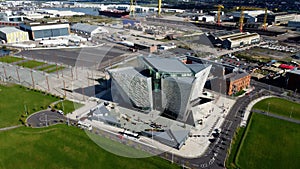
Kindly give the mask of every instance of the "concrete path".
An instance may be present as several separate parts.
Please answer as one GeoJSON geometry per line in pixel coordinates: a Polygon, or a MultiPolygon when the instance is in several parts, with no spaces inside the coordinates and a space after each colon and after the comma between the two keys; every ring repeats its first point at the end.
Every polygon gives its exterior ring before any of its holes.
{"type": "Polygon", "coordinates": [[[0,128],[0,131],[5,131],[10,130],[16,128],[18,128],[24,125],[15,125],[17,126],[13,126],[2,128],[0,128]]]}
{"type": "Polygon", "coordinates": [[[242,126],[246,126],[248,118],[252,109],[252,108],[254,105],[262,100],[272,97],[275,97],[273,96],[263,96],[258,98],[254,100],[253,100],[250,102],[245,110],[244,116],[242,120],[240,125],[242,126]]]}
{"type": "Polygon", "coordinates": [[[300,120],[298,120],[296,119],[283,116],[271,113],[262,111],[260,110],[255,109],[253,110],[252,111],[252,112],[261,114],[272,117],[287,121],[295,123],[300,124],[300,120]]]}

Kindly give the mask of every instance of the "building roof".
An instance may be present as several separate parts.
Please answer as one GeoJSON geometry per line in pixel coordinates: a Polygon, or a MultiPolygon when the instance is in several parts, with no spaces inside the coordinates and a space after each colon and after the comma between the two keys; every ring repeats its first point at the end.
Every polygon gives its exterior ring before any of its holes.
{"type": "Polygon", "coordinates": [[[25,32],[21,30],[14,27],[2,27],[1,29],[0,27],[0,32],[2,32],[6,34],[12,33],[15,32],[25,32]]]}
{"type": "Polygon", "coordinates": [[[294,66],[285,64],[281,64],[279,67],[283,69],[290,69],[291,70],[295,68],[294,66]]]}
{"type": "Polygon", "coordinates": [[[234,81],[242,78],[249,75],[247,72],[239,71],[237,72],[235,72],[225,75],[224,78],[230,81],[234,81]]]}
{"type": "Polygon", "coordinates": [[[109,69],[108,72],[113,73],[125,74],[137,77],[139,76],[140,77],[146,77],[144,76],[133,67],[123,67],[125,68],[121,68],[109,69]]]}
{"type": "Polygon", "coordinates": [[[241,32],[239,30],[227,31],[222,30],[224,31],[213,32],[215,33],[210,33],[211,35],[217,38],[218,38],[222,36],[226,36],[239,33],[241,32]]]}
{"type": "Polygon", "coordinates": [[[151,135],[153,134],[155,140],[156,140],[171,147],[181,148],[179,147],[185,140],[185,139],[188,135],[190,131],[188,130],[175,130],[169,129],[162,132],[154,132],[142,131],[145,133],[149,135],[151,135]]]}
{"type": "Polygon", "coordinates": [[[180,73],[192,73],[192,71],[183,63],[177,59],[173,58],[169,58],[151,57],[144,57],[144,61],[146,61],[149,65],[150,66],[157,70],[159,72],[180,73]]]}
{"type": "Polygon", "coordinates": [[[243,35],[230,38],[228,39],[232,41],[239,40],[245,38],[253,37],[256,36],[260,36],[256,33],[252,33],[250,34],[245,34],[243,35]]]}
{"type": "Polygon", "coordinates": [[[101,27],[93,25],[92,25],[80,23],[77,23],[73,25],[72,24],[71,29],[82,31],[82,32],[86,32],[91,33],[101,27]]]}
{"type": "Polygon", "coordinates": [[[196,63],[198,64],[186,64],[186,66],[196,74],[197,73],[203,70],[209,66],[206,64],[200,64],[196,63]]]}

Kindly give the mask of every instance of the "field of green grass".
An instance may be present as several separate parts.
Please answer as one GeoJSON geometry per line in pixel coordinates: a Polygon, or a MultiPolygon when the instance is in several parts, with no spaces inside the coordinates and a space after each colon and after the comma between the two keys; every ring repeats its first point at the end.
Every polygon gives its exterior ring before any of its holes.
{"type": "Polygon", "coordinates": [[[240,144],[241,144],[241,141],[244,135],[245,129],[245,127],[242,127],[238,128],[232,141],[232,145],[230,151],[229,157],[227,159],[225,165],[226,163],[226,168],[229,169],[233,169],[237,168],[235,162],[236,156],[238,152],[240,144]]]}
{"type": "Polygon", "coordinates": [[[275,98],[268,98],[261,101],[254,105],[253,109],[256,109],[268,112],[268,103],[270,103],[269,106],[269,111],[275,114],[276,114],[288,117],[292,116],[290,117],[300,120],[300,104],[286,100],[274,97],[275,98]]]}
{"type": "Polygon", "coordinates": [[[51,69],[57,67],[54,65],[48,65],[46,66],[45,66],[41,68],[40,68],[37,70],[44,71],[48,69],[51,69]]]}
{"type": "Polygon", "coordinates": [[[259,114],[253,113],[250,122],[247,127],[245,137],[244,137],[236,159],[236,163],[238,168],[245,169],[257,169],[255,168],[264,169],[299,168],[300,164],[300,141],[300,128],[299,124],[293,123],[259,114]]]}
{"type": "MultiPolygon", "coordinates": [[[[101,168],[105,169],[112,168],[119,169],[123,168],[130,169],[158,169],[169,168],[167,169],[179,168],[178,166],[170,164],[171,163],[158,157],[142,158],[129,158],[118,156],[104,150],[97,145],[88,137],[84,131],[75,127],[72,127],[61,124],[62,125],[57,125],[47,128],[36,129],[23,127],[7,131],[0,132],[0,141],[1,145],[0,158],[0,168],[37,168],[41,169],[64,168],[87,168],[92,169],[101,168]]],[[[120,144],[115,142],[109,141],[113,144],[120,144]]]]}
{"type": "Polygon", "coordinates": [[[28,68],[34,68],[45,64],[47,63],[32,60],[28,60],[28,61],[20,63],[17,65],[28,68]]]}
{"type": "Polygon", "coordinates": [[[12,85],[6,86],[0,85],[0,128],[5,127],[16,125],[21,123],[19,121],[21,115],[25,114],[25,110],[26,108],[29,114],[30,114],[47,108],[51,103],[56,101],[60,99],[50,95],[45,95],[44,93],[37,91],[33,91],[24,87],[16,85],[12,85]]]}
{"type": "Polygon", "coordinates": [[[3,56],[5,57],[0,57],[0,62],[11,63],[23,60],[24,59],[16,57],[8,56],[3,56]]]}
{"type": "MultiPolygon", "coordinates": [[[[51,73],[65,69],[65,67],[64,66],[60,66],[56,69],[57,68],[50,69],[44,72],[51,73]]],[[[56,67],[56,66],[55,65],[55,67],[56,67]]]]}
{"type": "Polygon", "coordinates": [[[74,102],[67,100],[63,100],[65,101],[60,102],[55,105],[54,106],[55,109],[58,109],[63,111],[65,115],[66,114],[73,112],[74,110],[79,108],[83,106],[82,104],[74,102]]]}

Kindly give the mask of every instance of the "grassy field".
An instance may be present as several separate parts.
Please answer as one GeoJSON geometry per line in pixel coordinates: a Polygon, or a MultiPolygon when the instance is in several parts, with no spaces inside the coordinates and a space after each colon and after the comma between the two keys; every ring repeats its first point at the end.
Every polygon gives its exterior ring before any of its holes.
{"type": "Polygon", "coordinates": [[[263,62],[267,62],[273,60],[271,59],[275,59],[279,61],[283,61],[288,62],[292,60],[289,56],[292,56],[293,54],[294,53],[280,51],[268,49],[261,48],[257,47],[254,47],[248,50],[236,52],[235,54],[238,58],[245,59],[251,61],[258,62],[256,61],[263,62]]]}
{"type": "Polygon", "coordinates": [[[229,169],[233,169],[237,168],[236,164],[235,163],[236,156],[238,152],[240,144],[241,144],[241,141],[243,137],[243,135],[245,131],[245,127],[240,127],[242,128],[238,128],[232,141],[232,145],[231,147],[229,156],[226,161],[226,168],[229,169]]]}
{"type": "Polygon", "coordinates": [[[45,66],[41,68],[40,68],[37,70],[44,71],[48,69],[53,69],[57,66],[53,65],[48,65],[46,66],[45,66]]]}
{"type": "Polygon", "coordinates": [[[259,114],[253,113],[250,122],[247,127],[245,137],[244,137],[236,159],[236,163],[238,168],[245,169],[270,169],[295,168],[299,168],[300,164],[300,141],[299,143],[300,135],[300,128],[299,124],[289,122],[274,118],[259,114]]]}
{"type": "Polygon", "coordinates": [[[0,62],[11,63],[23,60],[24,59],[20,58],[9,56],[3,56],[5,57],[0,57],[0,62]]]}
{"type": "Polygon", "coordinates": [[[275,114],[276,114],[288,117],[292,116],[290,117],[300,120],[300,104],[286,100],[274,97],[275,98],[268,98],[261,101],[254,105],[253,109],[257,109],[268,112],[267,111],[269,106],[269,111],[275,114]],[[269,105],[268,107],[268,103],[270,103],[269,105]]]}
{"type": "Polygon", "coordinates": [[[73,112],[74,110],[79,108],[83,106],[82,104],[73,102],[68,100],[63,100],[65,101],[60,102],[55,105],[54,106],[55,109],[58,109],[63,111],[65,115],[66,114],[73,112]]]}
{"type": "Polygon", "coordinates": [[[63,66],[58,66],[57,70],[56,67],[56,66],[52,68],[54,69],[50,69],[44,72],[51,73],[61,70],[65,69],[65,67],[63,66]]]}
{"type": "Polygon", "coordinates": [[[157,157],[144,158],[140,159],[134,159],[122,157],[112,154],[104,150],[94,143],[90,139],[83,131],[77,128],[64,125],[57,125],[47,128],[35,129],[23,127],[7,131],[0,132],[0,141],[1,145],[0,158],[0,168],[18,168],[22,169],[33,168],[37,168],[41,169],[48,168],[88,168],[92,169],[101,168],[106,169],[110,168],[143,169],[161,169],[166,168],[170,169],[179,167],[175,165],[171,165],[169,162],[157,157]]]}
{"type": "Polygon", "coordinates": [[[21,86],[15,85],[6,86],[0,85],[0,96],[1,94],[0,101],[0,128],[15,125],[20,124],[19,119],[21,115],[25,114],[25,110],[26,108],[29,114],[30,114],[35,112],[46,108],[53,102],[59,100],[59,98],[54,97],[50,95],[46,95],[43,93],[35,91],[33,91],[21,86]]]}
{"type": "Polygon", "coordinates": [[[28,61],[20,63],[17,65],[29,68],[34,68],[45,64],[47,63],[32,60],[28,60],[28,61]]]}

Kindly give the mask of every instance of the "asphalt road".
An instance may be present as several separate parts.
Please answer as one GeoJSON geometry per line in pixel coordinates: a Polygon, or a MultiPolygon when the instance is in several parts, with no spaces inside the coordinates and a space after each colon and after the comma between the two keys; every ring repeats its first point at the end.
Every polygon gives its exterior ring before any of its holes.
{"type": "Polygon", "coordinates": [[[124,59],[121,55],[129,52],[117,46],[113,46],[105,45],[104,46],[93,48],[89,48],[67,49],[52,49],[30,50],[24,50],[17,54],[19,56],[24,56],[30,58],[47,61],[49,62],[63,64],[71,66],[86,67],[97,67],[99,70],[111,64],[115,63],[124,59]]]}
{"type": "Polygon", "coordinates": [[[28,125],[32,127],[43,127],[48,126],[52,124],[61,123],[64,121],[65,117],[57,112],[57,111],[44,110],[37,113],[33,114],[32,115],[28,117],[27,122],[28,125]]]}

